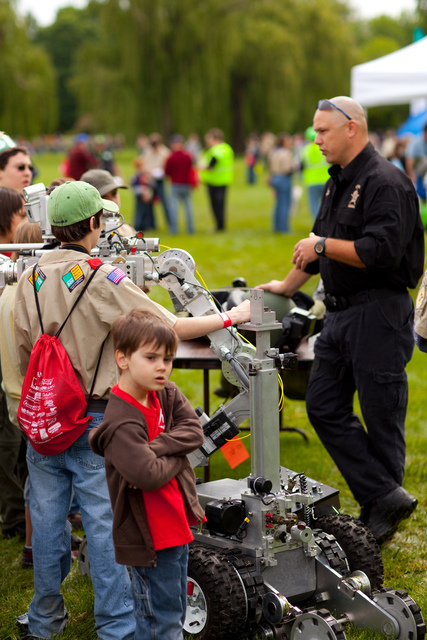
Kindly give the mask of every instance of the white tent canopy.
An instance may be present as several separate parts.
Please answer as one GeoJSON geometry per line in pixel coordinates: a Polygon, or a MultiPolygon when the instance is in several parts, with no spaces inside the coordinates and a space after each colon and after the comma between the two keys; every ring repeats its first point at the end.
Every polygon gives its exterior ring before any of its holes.
{"type": "Polygon", "coordinates": [[[407,104],[418,98],[427,98],[427,36],[417,42],[385,56],[353,67],[351,71],[351,97],[366,107],[403,104],[407,104]]]}

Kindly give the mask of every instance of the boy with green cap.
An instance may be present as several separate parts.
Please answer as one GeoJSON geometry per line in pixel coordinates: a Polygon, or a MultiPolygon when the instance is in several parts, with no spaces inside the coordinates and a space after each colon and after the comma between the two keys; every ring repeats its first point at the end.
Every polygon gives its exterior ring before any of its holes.
{"type": "MultiPolygon", "coordinates": [[[[30,509],[33,521],[33,548],[35,593],[29,609],[29,637],[49,638],[62,632],[67,622],[67,613],[59,587],[70,569],[70,538],[67,521],[72,486],[81,509],[83,524],[87,538],[95,600],[96,631],[100,640],[132,640],[135,628],[128,575],[125,567],[116,565],[111,535],[112,515],[104,467],[104,460],[90,450],[88,439],[91,429],[102,422],[104,411],[111,388],[117,383],[113,344],[110,333],[111,324],[119,316],[135,308],[147,308],[173,326],[181,339],[196,337],[223,328],[226,321],[218,314],[194,318],[177,318],[147,297],[116,265],[104,264],[99,268],[89,288],[73,312],[61,334],[61,340],[87,398],[96,377],[87,412],[93,418],[84,433],[61,454],[42,457],[29,443],[27,457],[31,483],[30,509]],[[100,369],[95,377],[98,360],[100,369]]],[[[55,334],[68,314],[88,277],[100,263],[89,255],[100,238],[102,211],[118,212],[117,204],[102,199],[96,188],[85,182],[78,181],[66,183],[56,188],[48,199],[47,212],[53,235],[62,243],[59,249],[47,252],[39,259],[33,284],[32,267],[23,274],[18,284],[14,312],[15,339],[19,364],[23,375],[28,364],[32,348],[41,333],[33,289],[37,288],[41,314],[45,333],[55,334]]],[[[231,324],[235,324],[249,320],[248,302],[229,311],[231,324]]]]}

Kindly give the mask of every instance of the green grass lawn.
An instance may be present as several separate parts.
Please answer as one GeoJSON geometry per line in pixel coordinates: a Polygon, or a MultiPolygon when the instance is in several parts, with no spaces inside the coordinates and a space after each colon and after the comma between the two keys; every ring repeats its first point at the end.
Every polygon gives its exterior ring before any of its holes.
{"type": "MultiPolygon", "coordinates": [[[[162,245],[184,249],[194,257],[198,270],[210,289],[231,284],[233,277],[244,276],[250,286],[284,276],[291,267],[290,261],[294,244],[310,231],[311,223],[304,195],[291,219],[292,232],[287,235],[274,235],[271,230],[272,191],[265,185],[265,176],[261,176],[255,186],[245,185],[243,161],[238,160],[235,185],[229,190],[227,230],[220,234],[213,232],[213,223],[204,189],[201,185],[194,191],[194,206],[197,233],[193,236],[183,234],[172,237],[166,234],[163,215],[157,204],[158,235],[162,245]]],[[[427,520],[426,516],[427,480],[427,425],[425,405],[427,394],[426,370],[427,356],[416,350],[407,370],[410,390],[407,423],[407,465],[404,486],[419,499],[419,506],[413,516],[400,528],[393,540],[382,547],[386,585],[395,588],[405,588],[427,614],[427,520]]],[[[343,511],[356,517],[358,513],[358,507],[334,464],[325,451],[307,420],[304,402],[285,399],[284,424],[303,428],[309,436],[308,444],[296,433],[280,432],[281,464],[339,489],[343,511]]],[[[17,539],[10,541],[0,539],[0,640],[12,640],[18,636],[14,618],[26,610],[32,595],[32,572],[20,569],[21,545],[17,539]]],[[[81,576],[76,565],[62,586],[71,619],[62,637],[66,640],[94,640],[93,597],[90,579],[81,576]]],[[[174,371],[172,377],[195,406],[203,403],[202,372],[174,371]]],[[[251,464],[247,461],[232,471],[219,451],[211,458],[211,479],[247,477],[251,464]]],[[[46,184],[59,175],[59,166],[62,156],[47,154],[32,158],[39,171],[38,180],[46,184]]],[[[132,175],[131,161],[135,154],[131,149],[116,154],[125,181],[132,175]]],[[[133,193],[122,189],[122,211],[128,223],[133,223],[133,193]]],[[[151,296],[172,309],[167,293],[159,287],[153,287],[151,296]]],[[[211,372],[211,413],[219,406],[220,401],[212,392],[218,380],[218,372],[211,372]]],[[[346,633],[351,638],[367,639],[371,634],[350,629],[346,633]]],[[[316,284],[314,280],[306,285],[305,290],[310,294],[316,284]]],[[[181,211],[180,222],[183,231],[184,215],[181,211]]],[[[250,447],[246,438],[244,446],[250,447]]]]}

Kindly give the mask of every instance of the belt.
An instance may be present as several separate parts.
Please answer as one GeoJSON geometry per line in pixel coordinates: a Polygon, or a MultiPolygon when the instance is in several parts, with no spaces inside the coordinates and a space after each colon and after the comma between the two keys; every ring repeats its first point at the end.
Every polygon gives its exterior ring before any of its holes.
{"type": "Polygon", "coordinates": [[[345,296],[334,296],[330,294],[325,294],[324,303],[327,311],[332,312],[345,310],[352,306],[365,303],[379,299],[401,294],[407,291],[392,290],[390,289],[374,289],[372,290],[365,290],[353,295],[345,296]]]}
{"type": "Polygon", "coordinates": [[[98,413],[104,413],[107,405],[107,400],[98,399],[94,399],[87,397],[87,412],[85,413],[89,414],[93,412],[98,413]]]}

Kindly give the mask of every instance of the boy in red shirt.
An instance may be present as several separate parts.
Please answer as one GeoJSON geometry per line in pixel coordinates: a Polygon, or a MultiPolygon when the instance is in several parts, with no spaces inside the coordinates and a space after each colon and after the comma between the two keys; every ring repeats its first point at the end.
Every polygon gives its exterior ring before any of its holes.
{"type": "Polygon", "coordinates": [[[204,515],[197,497],[194,474],[186,455],[203,443],[203,432],[199,419],[185,397],[174,384],[168,381],[178,341],[175,330],[159,317],[148,311],[137,309],[115,320],[112,327],[116,362],[120,371],[120,381],[112,390],[102,424],[91,432],[90,445],[97,454],[104,456],[107,480],[113,509],[113,537],[117,562],[131,567],[136,623],[135,640],[161,639],[166,640],[183,640],[182,628],[185,619],[188,551],[188,544],[193,538],[189,525],[200,523],[204,515]]]}

